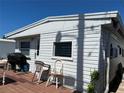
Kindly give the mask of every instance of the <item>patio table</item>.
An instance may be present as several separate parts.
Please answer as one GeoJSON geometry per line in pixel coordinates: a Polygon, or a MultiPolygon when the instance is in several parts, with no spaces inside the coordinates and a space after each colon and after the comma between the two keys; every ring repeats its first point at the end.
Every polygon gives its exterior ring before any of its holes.
{"type": "Polygon", "coordinates": [[[5,82],[5,75],[6,71],[7,61],[6,59],[2,59],[1,61],[0,59],[0,67],[4,68],[3,69],[2,78],[2,83],[4,86],[5,82]]]}

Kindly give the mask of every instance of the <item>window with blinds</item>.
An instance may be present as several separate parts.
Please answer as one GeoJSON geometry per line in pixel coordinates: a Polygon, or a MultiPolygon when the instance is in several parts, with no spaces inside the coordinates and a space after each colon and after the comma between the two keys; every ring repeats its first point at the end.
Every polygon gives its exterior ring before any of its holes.
{"type": "Polygon", "coordinates": [[[26,41],[22,42],[20,42],[20,49],[21,53],[25,55],[29,55],[30,46],[30,42],[26,41]]]}
{"type": "Polygon", "coordinates": [[[72,55],[72,42],[55,42],[54,45],[54,56],[67,57],[71,57],[72,55]]]}

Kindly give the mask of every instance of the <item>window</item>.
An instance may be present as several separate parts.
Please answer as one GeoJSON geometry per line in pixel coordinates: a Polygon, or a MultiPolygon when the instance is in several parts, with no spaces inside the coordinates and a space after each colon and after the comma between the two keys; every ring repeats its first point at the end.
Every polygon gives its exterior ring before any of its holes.
{"type": "Polygon", "coordinates": [[[28,42],[20,42],[20,49],[21,53],[25,55],[29,55],[30,46],[30,42],[26,41],[28,42]]]}
{"type": "Polygon", "coordinates": [[[124,49],[122,49],[122,55],[124,58],[124,49]]]}
{"type": "Polygon", "coordinates": [[[112,59],[113,55],[113,47],[111,43],[110,48],[110,56],[112,59]]]}
{"type": "Polygon", "coordinates": [[[120,56],[122,51],[120,46],[118,44],[118,46],[119,54],[120,56]]]}
{"type": "Polygon", "coordinates": [[[114,58],[118,57],[118,49],[117,48],[113,48],[113,56],[114,58]]]}
{"type": "Polygon", "coordinates": [[[40,45],[40,40],[38,40],[37,43],[37,57],[39,55],[39,51],[40,45]]]}
{"type": "Polygon", "coordinates": [[[110,57],[113,58],[118,57],[118,49],[117,48],[112,46],[112,43],[110,46],[110,57]]]}
{"type": "Polygon", "coordinates": [[[72,55],[72,42],[55,42],[54,45],[55,52],[54,53],[55,56],[66,57],[71,57],[72,55]]]}

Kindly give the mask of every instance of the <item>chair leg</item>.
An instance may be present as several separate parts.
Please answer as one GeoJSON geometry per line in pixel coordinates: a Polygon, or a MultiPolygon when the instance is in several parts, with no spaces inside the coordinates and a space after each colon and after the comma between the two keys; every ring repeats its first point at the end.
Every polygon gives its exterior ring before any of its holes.
{"type": "Polygon", "coordinates": [[[56,90],[58,87],[58,77],[55,77],[56,83],[56,90]]]}
{"type": "Polygon", "coordinates": [[[36,70],[33,76],[32,81],[32,83],[36,74],[36,70]]]}
{"type": "Polygon", "coordinates": [[[50,75],[46,83],[46,88],[48,86],[49,82],[51,82],[52,75],[51,77],[50,75]]]}
{"type": "Polygon", "coordinates": [[[40,83],[41,76],[43,71],[43,68],[39,73],[38,79],[38,83],[40,83]]]}
{"type": "Polygon", "coordinates": [[[4,86],[5,83],[5,72],[3,72],[3,79],[2,82],[4,86]]]}

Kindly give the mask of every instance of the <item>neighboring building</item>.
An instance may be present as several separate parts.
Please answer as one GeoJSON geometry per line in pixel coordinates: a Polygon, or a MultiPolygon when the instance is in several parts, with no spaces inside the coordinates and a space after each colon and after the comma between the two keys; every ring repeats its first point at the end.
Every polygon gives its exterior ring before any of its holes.
{"type": "Polygon", "coordinates": [[[7,58],[7,56],[10,52],[11,53],[15,52],[15,40],[10,40],[4,39],[0,39],[0,59],[3,58],[7,58]]]}
{"type": "Polygon", "coordinates": [[[87,89],[87,85],[90,81],[91,77],[90,76],[91,71],[95,69],[99,71],[100,75],[99,80],[97,85],[97,89],[98,93],[103,93],[104,90],[105,92],[106,84],[106,80],[108,80],[105,76],[110,74],[109,79],[109,83],[113,79],[115,75],[117,70],[117,66],[119,63],[123,64],[123,68],[124,66],[124,30],[122,21],[120,16],[117,11],[111,11],[109,12],[91,13],[74,15],[58,16],[48,17],[44,19],[24,27],[17,30],[9,33],[4,36],[7,38],[16,40],[16,51],[19,51],[26,55],[30,57],[32,59],[29,61],[30,67],[30,71],[34,72],[35,68],[34,61],[37,60],[41,60],[46,63],[51,65],[52,66],[56,59],[60,59],[63,61],[64,65],[64,85],[71,88],[80,90],[85,92],[87,89]],[[106,73],[107,69],[107,63],[110,59],[110,73],[108,74],[106,73]]]}

